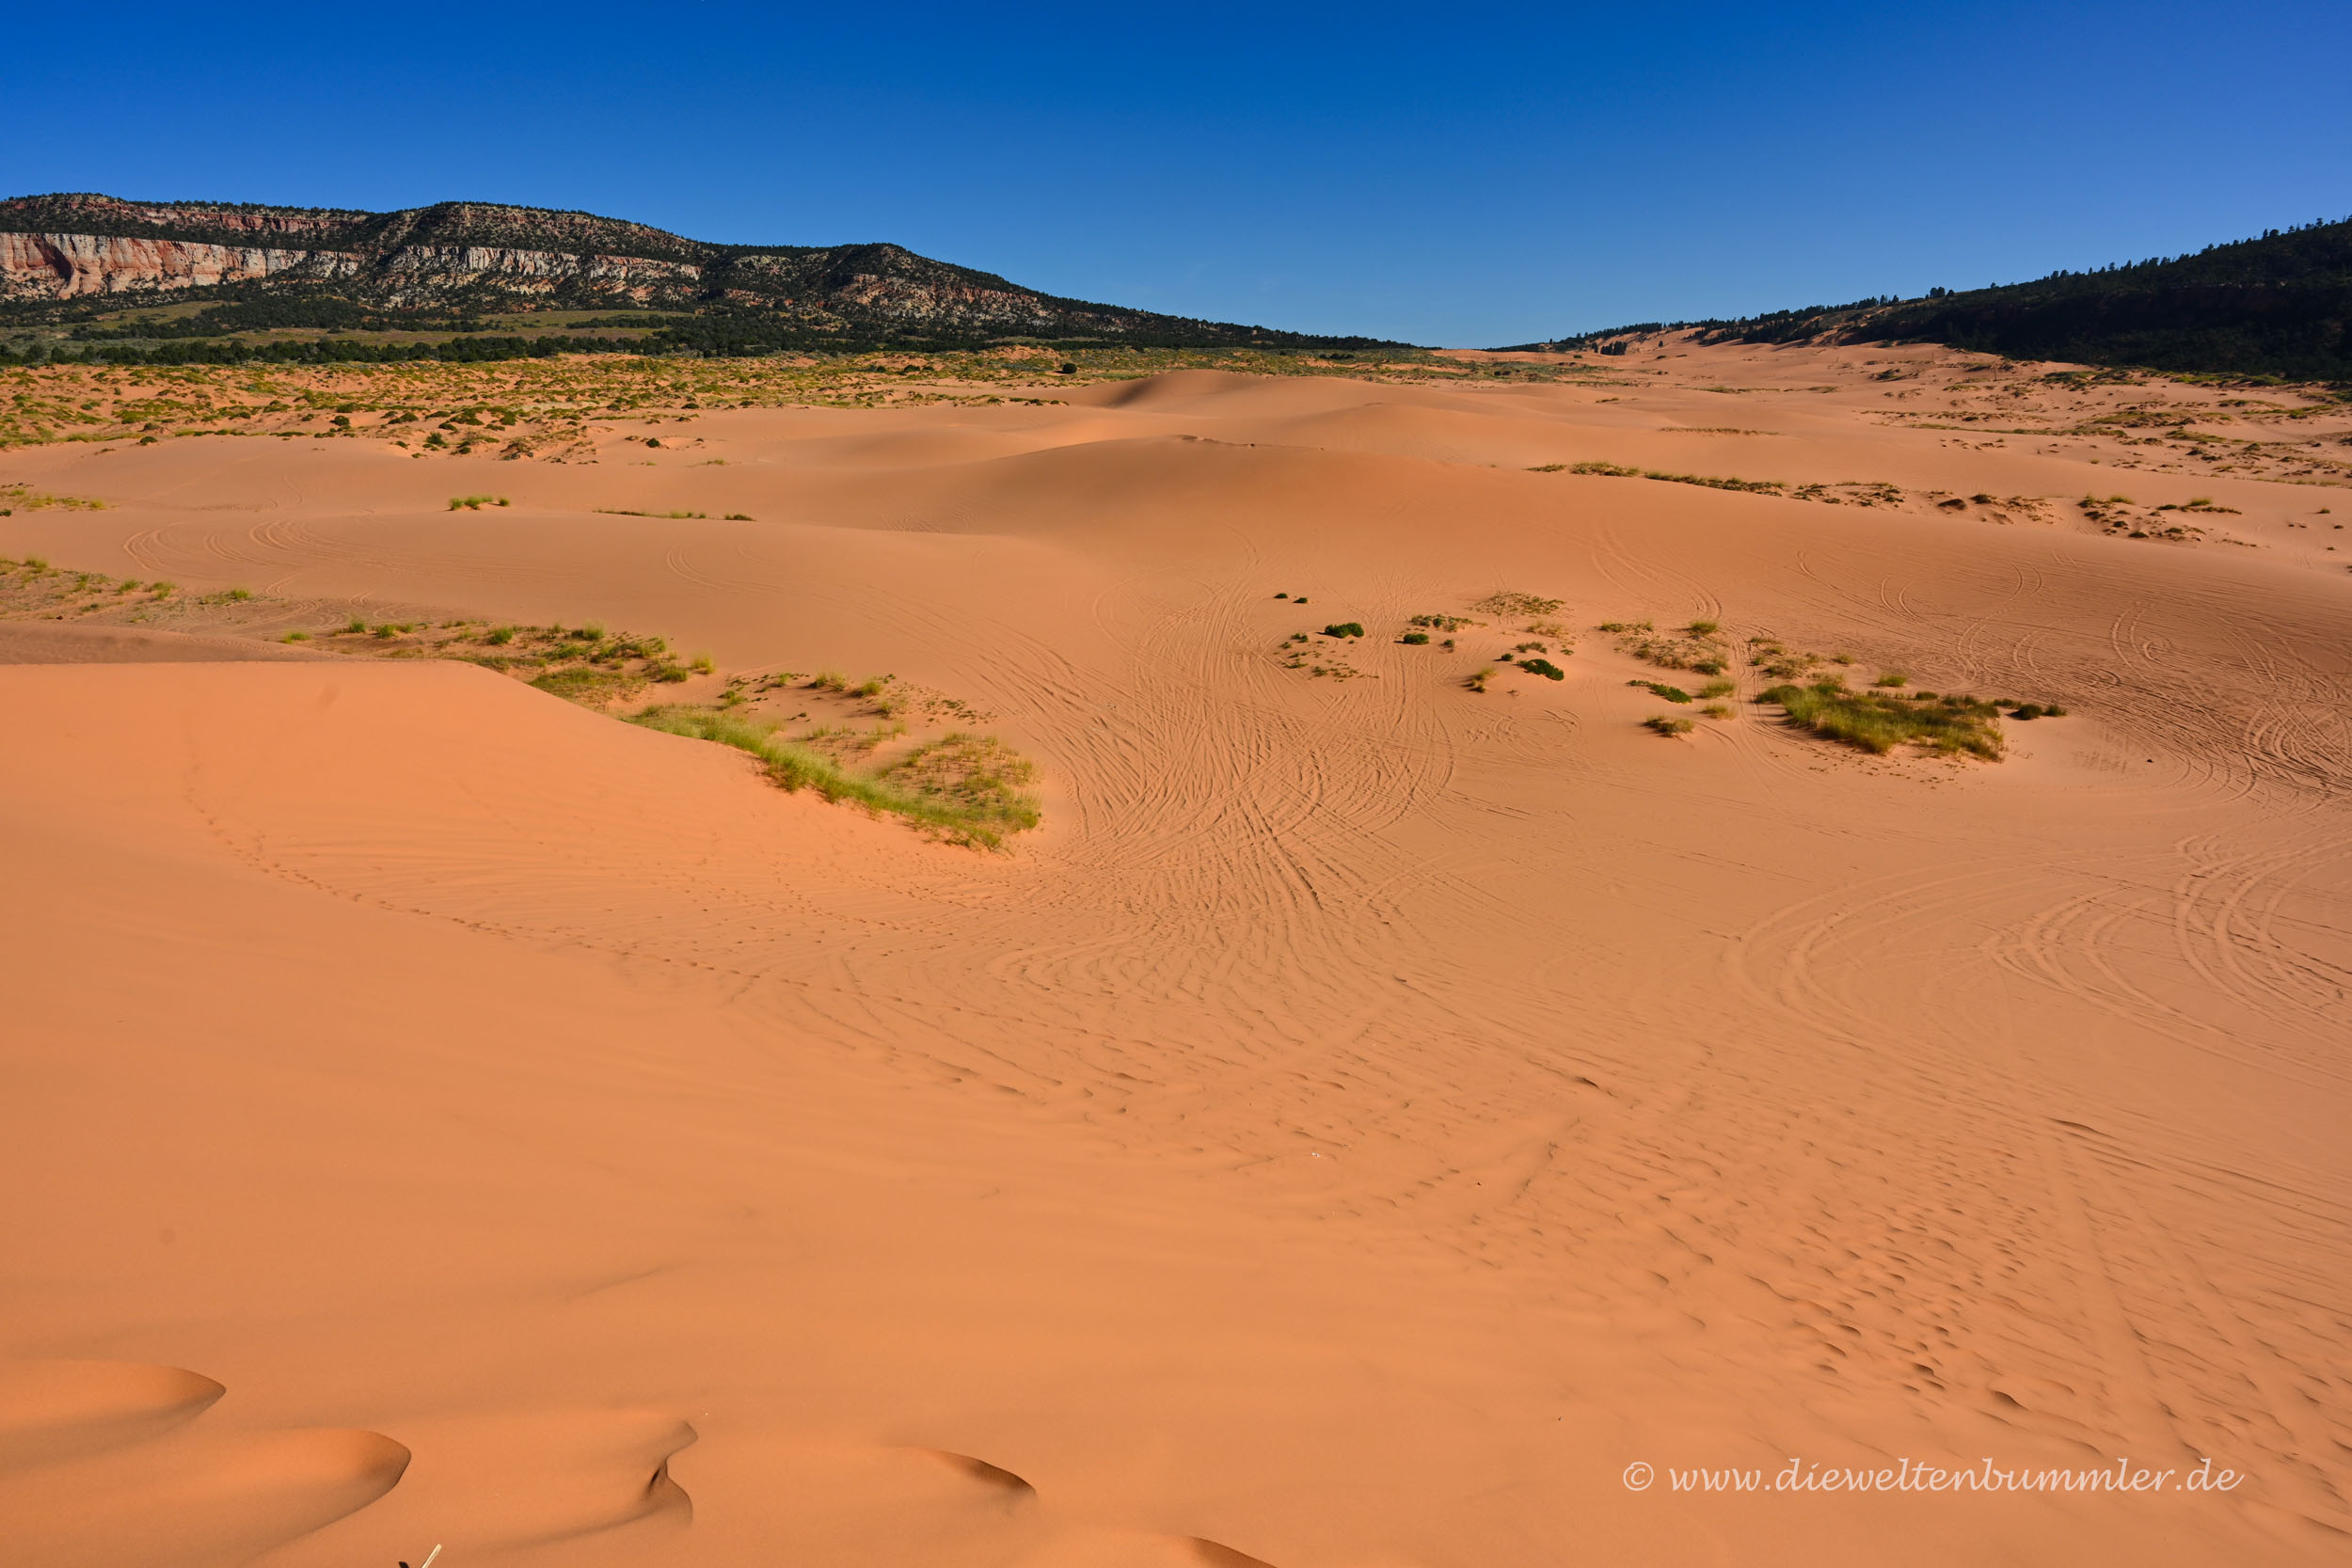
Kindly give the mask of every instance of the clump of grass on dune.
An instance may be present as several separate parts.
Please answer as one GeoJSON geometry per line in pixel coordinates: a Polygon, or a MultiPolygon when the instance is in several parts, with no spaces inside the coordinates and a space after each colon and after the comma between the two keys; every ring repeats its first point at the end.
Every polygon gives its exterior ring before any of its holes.
{"type": "Polygon", "coordinates": [[[1809,686],[1781,685],[1763,692],[1760,700],[1782,705],[1791,724],[1881,755],[1908,743],[1946,752],[1964,752],[1988,760],[2000,760],[2004,745],[1995,722],[1999,710],[1995,705],[1955,694],[1931,702],[1908,700],[1886,691],[1851,691],[1836,681],[1820,681],[1809,686]]]}
{"type": "MultiPolygon", "coordinates": [[[[1788,488],[1783,481],[1753,481],[1732,477],[1708,476],[1641,468],[1597,461],[1585,461],[1569,466],[1568,471],[1576,474],[1613,477],[1638,477],[1655,481],[1682,483],[1720,489],[1776,494],[1788,488]]],[[[1555,466],[1536,471],[1557,471],[1555,466]]]]}
{"type": "Polygon", "coordinates": [[[646,682],[647,675],[620,670],[611,670],[583,666],[572,666],[548,671],[529,682],[539,690],[584,705],[596,706],[636,694],[646,682]]]}
{"type": "Polygon", "coordinates": [[[1002,833],[1030,830],[1041,820],[1037,800],[1025,791],[1034,775],[1034,766],[996,737],[957,732],[924,745],[890,766],[884,776],[891,783],[956,814],[956,822],[966,832],[985,828],[990,835],[981,841],[993,845],[1002,833]]]}
{"type": "Polygon", "coordinates": [[[647,709],[630,721],[671,734],[728,745],[758,758],[771,782],[789,791],[811,789],[829,801],[850,800],[875,812],[898,816],[957,842],[994,848],[1008,833],[1033,829],[1040,819],[1038,804],[1024,790],[1033,772],[1031,765],[995,738],[954,733],[877,771],[855,771],[813,746],[780,735],[775,724],[709,706],[672,705],[647,709]]]}
{"type": "MultiPolygon", "coordinates": [[[[1557,612],[1563,606],[1563,600],[1519,591],[1497,590],[1470,607],[1479,613],[1518,617],[1548,615],[1557,612]]],[[[1449,625],[1445,629],[1456,629],[1449,625]]]]}
{"type": "Polygon", "coordinates": [[[17,509],[39,510],[56,508],[68,510],[107,510],[107,503],[102,499],[38,492],[22,483],[0,484],[0,515],[8,515],[17,509]]]}

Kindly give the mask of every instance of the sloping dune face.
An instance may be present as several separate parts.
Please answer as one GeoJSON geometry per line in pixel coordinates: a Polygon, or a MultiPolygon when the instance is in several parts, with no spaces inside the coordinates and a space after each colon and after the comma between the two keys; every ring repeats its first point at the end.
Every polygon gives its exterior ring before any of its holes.
{"type": "Polygon", "coordinates": [[[13,452],[6,478],[108,505],[0,518],[0,551],[204,590],[660,631],[734,672],[889,671],[981,707],[1041,768],[1045,825],[989,855],[766,784],[739,752],[626,724],[456,662],[227,657],[229,640],[63,627],[0,638],[0,945],[10,975],[0,1151],[9,1193],[0,1350],[0,1560],[129,1564],[716,1564],[1034,1568],[2339,1561],[2352,1521],[2351,1141],[2352,596],[2323,482],[2115,470],[2129,443],[1889,427],[1879,375],[1950,373],[1954,356],[1700,352],[1634,384],[1414,385],[1187,373],[1002,405],[711,414],[687,453],[610,442],[597,466],[415,460],[387,445],[204,440],[13,452]],[[1855,688],[2027,699],[2065,717],[1997,721],[2004,759],[1857,752],[1780,723],[1767,664],[1809,654],[1855,688]],[[2094,486],[2198,522],[2196,536],[2112,529],[2075,500],[2094,486]],[[1661,640],[1724,650],[1722,676],[1659,661],[1661,640]],[[1573,470],[1590,465],[1748,482],[1746,489],[1573,470]],[[510,506],[452,513],[448,495],[497,489],[510,506]]]}

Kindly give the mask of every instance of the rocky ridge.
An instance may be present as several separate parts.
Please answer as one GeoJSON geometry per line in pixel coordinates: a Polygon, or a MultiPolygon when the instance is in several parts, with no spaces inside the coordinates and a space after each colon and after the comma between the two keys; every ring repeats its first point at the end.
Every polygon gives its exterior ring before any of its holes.
{"type": "Polygon", "coordinates": [[[1246,342],[1295,339],[1263,328],[1201,322],[1053,296],[886,243],[818,246],[716,245],[593,214],[460,201],[389,213],[191,202],[138,202],[89,193],[0,199],[0,309],[20,319],[92,320],[108,312],[184,299],[244,300],[299,293],[326,293],[373,309],[500,312],[546,309],[649,309],[790,321],[800,330],[1246,342]]]}

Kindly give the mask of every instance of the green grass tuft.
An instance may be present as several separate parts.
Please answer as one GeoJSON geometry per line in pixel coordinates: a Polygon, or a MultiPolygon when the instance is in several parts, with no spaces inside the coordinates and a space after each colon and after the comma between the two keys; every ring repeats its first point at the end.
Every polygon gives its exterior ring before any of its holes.
{"type": "Polygon", "coordinates": [[[1633,467],[1596,461],[1573,464],[1568,470],[1576,474],[1645,479],[1728,490],[1778,494],[1787,490],[1786,483],[1773,481],[1753,481],[1730,477],[1706,476],[1633,467]]]}
{"type": "Polygon", "coordinates": [[[1759,700],[1782,705],[1792,724],[1881,755],[1907,743],[1947,752],[1964,752],[1988,760],[2000,760],[2004,744],[1995,724],[1998,709],[1992,704],[1960,696],[1947,696],[1932,704],[1908,701],[1890,693],[1851,691],[1826,680],[1807,687],[1782,684],[1764,692],[1759,700]]]}
{"type": "Polygon", "coordinates": [[[546,672],[529,683],[534,688],[565,700],[595,706],[626,697],[643,689],[648,676],[586,667],[572,667],[546,672]]]}
{"type": "Polygon", "coordinates": [[[1498,590],[1470,606],[1479,613],[1520,617],[1549,615],[1558,611],[1565,605],[1563,600],[1518,591],[1498,590]]]}
{"type": "Polygon", "coordinates": [[[956,734],[926,746],[879,772],[856,772],[811,746],[777,735],[774,725],[712,707],[675,705],[650,708],[630,721],[663,732],[731,746],[759,759],[771,782],[789,791],[812,789],[828,801],[850,800],[876,812],[899,816],[958,842],[996,848],[1008,833],[1033,829],[1040,819],[1037,803],[1025,790],[1032,767],[994,738],[956,734]]]}

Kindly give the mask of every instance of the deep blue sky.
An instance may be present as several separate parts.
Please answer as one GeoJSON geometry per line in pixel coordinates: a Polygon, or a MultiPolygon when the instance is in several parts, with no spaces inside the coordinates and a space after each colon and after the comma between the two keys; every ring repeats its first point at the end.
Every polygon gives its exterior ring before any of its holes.
{"type": "Polygon", "coordinates": [[[753,5],[676,0],[667,4],[413,8],[319,5],[24,7],[6,22],[10,132],[0,147],[0,195],[61,190],[381,208],[461,197],[587,209],[718,241],[816,244],[882,238],[1052,292],[1189,315],[1449,344],[1499,344],[1641,319],[1701,316],[1986,283],[2184,249],[2352,211],[2352,8],[2338,0],[2204,3],[1538,6],[753,5]]]}

